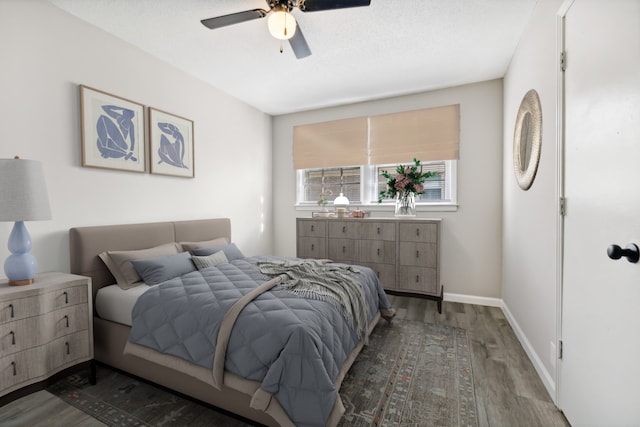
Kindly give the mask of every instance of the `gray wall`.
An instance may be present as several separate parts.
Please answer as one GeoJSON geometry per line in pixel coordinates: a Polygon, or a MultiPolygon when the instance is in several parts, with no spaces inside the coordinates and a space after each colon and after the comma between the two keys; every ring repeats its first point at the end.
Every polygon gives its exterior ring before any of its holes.
{"type": "Polygon", "coordinates": [[[556,368],[550,357],[550,343],[556,341],[556,329],[559,321],[556,314],[557,298],[556,273],[557,269],[556,254],[557,234],[556,230],[557,208],[556,183],[556,131],[557,127],[556,106],[558,67],[558,54],[556,46],[556,14],[563,0],[540,0],[536,6],[531,20],[520,42],[504,79],[504,120],[503,245],[503,260],[502,297],[511,322],[551,395],[555,399],[556,368]],[[522,98],[529,89],[537,89],[542,104],[543,126],[541,155],[538,173],[529,191],[522,191],[517,184],[512,165],[514,124],[517,112],[522,98]]]}
{"type": "MultiPolygon", "coordinates": [[[[73,226],[218,217],[231,217],[232,235],[242,249],[249,254],[271,252],[272,233],[271,226],[271,117],[233,98],[100,30],[85,23],[44,1],[2,0],[0,4],[0,118],[2,133],[0,140],[0,158],[20,157],[42,161],[49,192],[53,220],[26,223],[33,239],[33,253],[39,261],[39,271],[68,271],[68,229],[73,226]],[[81,167],[79,83],[194,120],[196,179],[191,179],[81,167]]],[[[0,260],[9,256],[6,244],[12,223],[1,222],[0,230],[0,260]]]]}
{"type": "MultiPolygon", "coordinates": [[[[478,297],[497,298],[501,297],[502,227],[502,79],[484,82],[418,94],[274,117],[273,126],[274,232],[276,237],[274,247],[276,253],[282,255],[295,255],[295,217],[300,216],[311,216],[310,211],[296,211],[295,206],[295,173],[292,163],[292,134],[294,125],[367,115],[373,115],[460,103],[460,116],[461,136],[457,186],[459,209],[455,212],[419,212],[418,216],[443,218],[442,229],[442,249],[441,278],[447,293],[478,297]]],[[[376,211],[375,216],[393,216],[391,211],[381,212],[376,211]]]]}

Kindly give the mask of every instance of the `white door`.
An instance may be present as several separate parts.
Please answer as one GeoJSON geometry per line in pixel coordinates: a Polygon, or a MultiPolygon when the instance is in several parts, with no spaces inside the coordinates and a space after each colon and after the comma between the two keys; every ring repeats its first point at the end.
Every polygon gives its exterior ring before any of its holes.
{"type": "Polygon", "coordinates": [[[625,426],[640,427],[640,263],[629,263],[626,258],[612,260],[607,255],[608,245],[617,244],[624,248],[630,243],[640,244],[640,0],[576,0],[567,12],[565,20],[565,37],[567,65],[565,77],[565,194],[567,201],[564,223],[564,266],[562,314],[563,358],[560,363],[559,405],[573,427],[591,426],[606,427],[625,426]]]}

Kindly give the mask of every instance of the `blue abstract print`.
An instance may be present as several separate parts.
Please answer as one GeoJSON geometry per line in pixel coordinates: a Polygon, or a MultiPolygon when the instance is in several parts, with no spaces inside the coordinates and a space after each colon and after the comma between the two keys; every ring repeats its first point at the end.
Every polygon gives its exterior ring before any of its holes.
{"type": "Polygon", "coordinates": [[[134,155],[135,143],[135,125],[133,121],[135,114],[133,110],[128,109],[114,105],[105,105],[101,107],[105,113],[98,118],[96,126],[97,134],[97,147],[103,158],[121,158],[135,162],[138,160],[134,155]]]}
{"type": "Polygon", "coordinates": [[[178,127],[172,124],[159,122],[157,126],[163,133],[160,138],[160,144],[158,150],[158,154],[161,160],[157,163],[165,163],[172,166],[185,169],[188,167],[184,164],[185,148],[184,138],[178,127]]]}

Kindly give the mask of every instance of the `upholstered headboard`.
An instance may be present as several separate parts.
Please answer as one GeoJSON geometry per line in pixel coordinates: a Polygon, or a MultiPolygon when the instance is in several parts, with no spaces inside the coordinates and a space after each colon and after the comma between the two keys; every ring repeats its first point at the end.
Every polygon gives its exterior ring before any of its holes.
{"type": "Polygon", "coordinates": [[[91,277],[94,297],[99,288],[115,283],[115,279],[98,256],[101,252],[112,250],[134,250],[148,248],[171,242],[211,240],[220,237],[225,237],[231,241],[231,227],[229,218],[210,219],[133,224],[81,227],[71,228],[69,232],[70,244],[70,273],[91,277]]]}

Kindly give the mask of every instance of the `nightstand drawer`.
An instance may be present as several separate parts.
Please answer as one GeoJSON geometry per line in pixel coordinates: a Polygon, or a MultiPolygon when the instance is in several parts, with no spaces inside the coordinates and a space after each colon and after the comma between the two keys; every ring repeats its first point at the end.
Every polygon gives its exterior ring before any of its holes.
{"type": "Polygon", "coordinates": [[[2,324],[39,315],[43,312],[42,303],[42,297],[38,295],[28,296],[0,302],[0,324],[2,324]]]}
{"type": "Polygon", "coordinates": [[[0,357],[21,351],[28,348],[38,346],[47,343],[52,339],[73,333],[80,330],[84,330],[88,329],[88,308],[86,304],[81,305],[75,305],[51,312],[41,316],[31,317],[13,322],[0,325],[0,357]]]}
{"type": "Polygon", "coordinates": [[[86,303],[88,298],[86,286],[74,286],[65,288],[52,290],[41,295],[33,295],[0,302],[0,324],[40,315],[63,307],[86,303]]]}
{"type": "Polygon", "coordinates": [[[21,395],[18,390],[28,386],[38,389],[43,388],[47,379],[54,374],[85,362],[91,362],[93,355],[93,340],[91,288],[91,278],[70,274],[51,272],[36,275],[34,284],[22,286],[9,286],[6,280],[0,281],[0,397],[11,400],[21,395]]]}
{"type": "Polygon", "coordinates": [[[89,332],[85,330],[65,336],[53,341],[47,345],[45,357],[46,367],[47,371],[54,372],[68,364],[85,359],[89,356],[89,332]]]}

